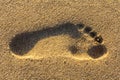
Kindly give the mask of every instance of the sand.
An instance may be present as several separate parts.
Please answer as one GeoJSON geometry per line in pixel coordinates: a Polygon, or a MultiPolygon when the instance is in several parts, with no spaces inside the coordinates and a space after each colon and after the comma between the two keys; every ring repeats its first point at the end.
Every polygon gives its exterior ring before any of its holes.
{"type": "Polygon", "coordinates": [[[1,0],[0,3],[0,58],[1,56],[0,63],[0,80],[120,80],[120,41],[120,5],[120,0],[115,0],[117,1],[111,0],[95,0],[97,1],[89,0],[33,0],[1,0]],[[84,30],[78,29],[75,25],[80,24],[78,23],[82,23],[86,26],[91,26],[92,30],[97,32],[97,35],[101,35],[104,41],[99,45],[104,45],[107,51],[102,51],[106,54],[102,54],[100,50],[96,51],[96,48],[92,50],[88,50],[91,46],[100,44],[95,42],[93,37],[92,39],[88,34],[84,32],[84,30]],[[97,57],[91,53],[94,52],[98,52],[103,55],[97,57]],[[28,35],[22,38],[18,36],[22,34],[28,35]],[[74,25],[66,27],[66,23],[74,25]],[[26,43],[17,43],[22,41],[26,43]],[[77,50],[73,45],[77,46],[77,50]],[[24,48],[24,45],[29,46],[24,48]],[[62,29],[60,26],[63,25],[62,29]],[[82,34],[83,35],[79,35],[79,33],[82,34]],[[28,41],[25,39],[30,39],[28,41]],[[19,52],[19,50],[22,51],[23,52],[19,52]],[[10,46],[13,45],[14,43],[14,46],[10,46]]]}

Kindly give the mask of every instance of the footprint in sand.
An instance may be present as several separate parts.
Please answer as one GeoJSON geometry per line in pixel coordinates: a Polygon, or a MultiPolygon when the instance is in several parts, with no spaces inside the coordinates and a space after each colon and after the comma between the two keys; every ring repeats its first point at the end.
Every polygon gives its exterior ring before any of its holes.
{"type": "Polygon", "coordinates": [[[98,35],[92,28],[81,23],[79,24],[65,23],[66,24],[56,25],[55,27],[44,29],[38,31],[30,32],[26,32],[19,34],[16,35],[11,41],[9,45],[13,55],[20,58],[28,58],[39,59],[43,57],[56,56],[70,57],[75,58],[80,60],[91,59],[96,59],[100,58],[105,54],[107,53],[107,50],[104,44],[103,45],[103,40],[102,36],[98,35]],[[41,44],[40,46],[38,45],[37,47],[37,44],[41,44]]]}

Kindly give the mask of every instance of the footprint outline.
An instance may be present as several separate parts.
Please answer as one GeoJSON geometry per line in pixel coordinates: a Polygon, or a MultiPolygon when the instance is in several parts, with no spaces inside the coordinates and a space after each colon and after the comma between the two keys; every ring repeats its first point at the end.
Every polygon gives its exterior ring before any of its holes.
{"type": "MultiPolygon", "coordinates": [[[[24,54],[29,52],[35,45],[36,42],[40,40],[51,36],[55,36],[63,34],[68,35],[72,38],[76,39],[80,38],[82,34],[79,30],[83,29],[83,32],[87,34],[93,38],[98,44],[98,46],[100,46],[104,47],[105,51],[103,52],[106,53],[107,51],[106,47],[102,44],[103,40],[102,36],[98,36],[97,33],[97,32],[93,31],[91,27],[88,26],[84,27],[86,26],[82,23],[76,24],[76,25],[72,23],[68,22],[69,23],[65,23],[60,25],[56,27],[48,28],[37,31],[31,32],[26,32],[19,34],[18,34],[13,38],[12,39],[9,45],[12,52],[16,54],[17,55],[22,55],[20,56],[24,55],[24,54]],[[96,34],[93,36],[89,34],[92,33],[95,32],[96,34]],[[32,41],[34,43],[30,43],[32,42],[30,40],[34,40],[32,41]],[[23,46],[18,46],[20,44],[23,46]],[[32,44],[32,45],[29,46],[29,44],[32,44]],[[27,42],[25,41],[23,40],[27,40],[27,42]],[[39,36],[38,37],[38,38],[35,37],[39,36]],[[21,53],[19,52],[22,51],[21,53]],[[29,37],[30,39],[29,41],[29,37]],[[72,32],[74,33],[71,33],[72,32]]],[[[93,58],[97,58],[101,57],[103,55],[101,55],[97,57],[94,56],[94,57],[90,54],[92,53],[89,53],[90,50],[88,50],[88,54],[90,56],[93,58]]],[[[75,50],[74,54],[77,53],[77,48],[75,48],[75,45],[73,50],[76,49],[76,52],[75,50]]],[[[69,48],[71,47],[70,45],[69,48]]],[[[71,53],[73,54],[72,51],[71,53]]],[[[102,52],[101,54],[103,54],[102,52]]]]}

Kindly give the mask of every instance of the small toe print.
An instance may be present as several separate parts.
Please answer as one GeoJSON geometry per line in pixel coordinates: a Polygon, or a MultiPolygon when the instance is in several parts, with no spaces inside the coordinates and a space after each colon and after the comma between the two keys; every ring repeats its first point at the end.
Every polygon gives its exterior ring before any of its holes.
{"type": "Polygon", "coordinates": [[[89,33],[92,29],[91,27],[85,27],[84,31],[85,33],[89,33]]]}
{"type": "Polygon", "coordinates": [[[97,37],[97,32],[90,32],[89,35],[94,38],[96,35],[97,37]]]}
{"type": "Polygon", "coordinates": [[[103,45],[96,45],[98,46],[94,46],[89,49],[88,50],[87,52],[89,56],[90,56],[95,59],[96,58],[98,58],[104,55],[107,51],[106,47],[103,45]]]}
{"type": "Polygon", "coordinates": [[[103,42],[103,38],[100,36],[96,37],[95,36],[95,41],[99,42],[97,43],[102,43],[103,42]]]}
{"type": "Polygon", "coordinates": [[[81,23],[76,25],[78,28],[79,29],[80,29],[84,28],[84,24],[81,23]]]}

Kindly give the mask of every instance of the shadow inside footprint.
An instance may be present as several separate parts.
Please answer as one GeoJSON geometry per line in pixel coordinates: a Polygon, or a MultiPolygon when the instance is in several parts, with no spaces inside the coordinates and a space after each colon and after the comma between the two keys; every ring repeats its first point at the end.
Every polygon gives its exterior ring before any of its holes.
{"type": "Polygon", "coordinates": [[[72,54],[76,54],[78,51],[77,47],[75,46],[70,46],[69,49],[70,50],[72,54]]]}
{"type": "Polygon", "coordinates": [[[39,40],[53,36],[61,35],[62,34],[71,36],[73,38],[80,38],[81,34],[78,30],[77,26],[73,25],[75,24],[69,23],[64,23],[66,24],[62,24],[58,26],[54,27],[41,30],[32,32],[26,32],[19,34],[16,35],[11,41],[9,45],[12,52],[18,55],[23,55],[30,51],[35,45],[39,40]]]}
{"type": "Polygon", "coordinates": [[[87,52],[89,56],[95,59],[100,57],[104,55],[106,52],[107,54],[107,50],[105,46],[103,45],[96,45],[98,46],[93,46],[89,49],[88,50],[87,52]]]}

